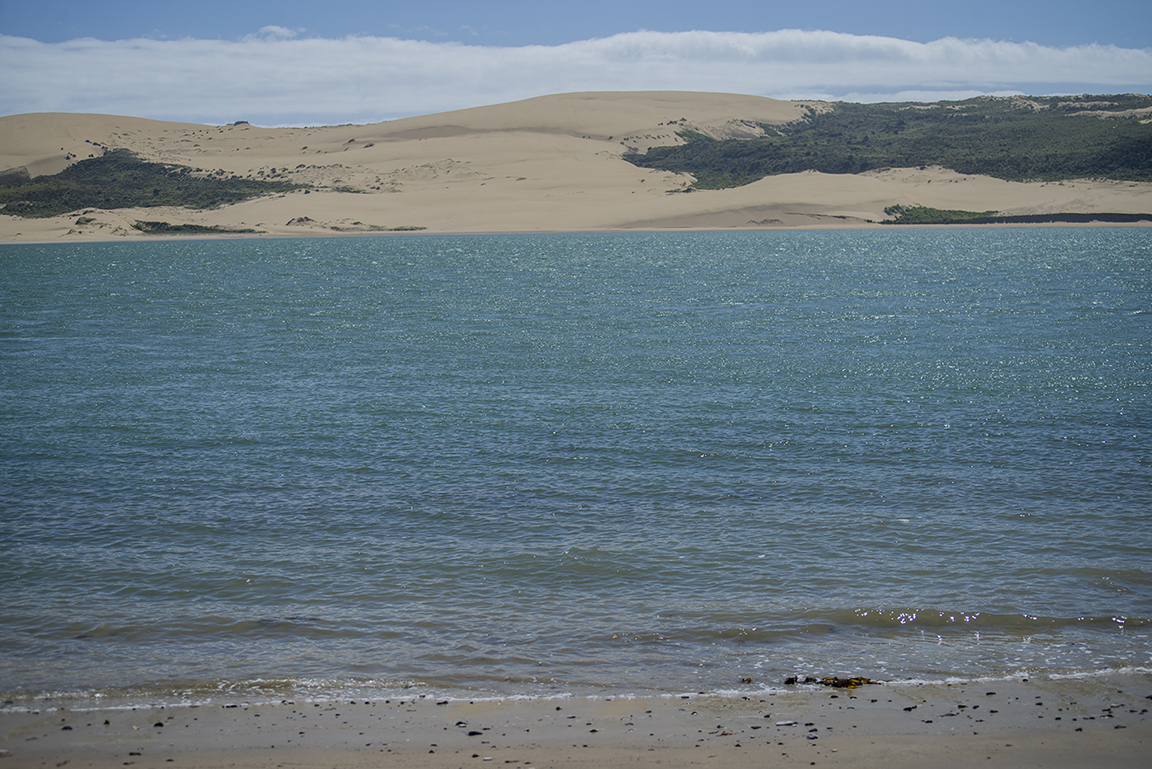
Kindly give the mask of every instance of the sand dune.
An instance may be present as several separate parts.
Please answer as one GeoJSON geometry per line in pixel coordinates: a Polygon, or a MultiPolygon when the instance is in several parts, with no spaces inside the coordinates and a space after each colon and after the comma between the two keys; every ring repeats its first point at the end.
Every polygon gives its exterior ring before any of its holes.
{"type": "Polygon", "coordinates": [[[1013,183],[934,168],[889,170],[852,176],[808,173],[772,177],[736,189],[684,192],[692,177],[638,168],[621,159],[625,150],[678,142],[676,131],[685,126],[718,137],[755,136],[759,124],[786,123],[825,105],[737,95],[675,92],[565,94],[370,125],[303,128],[263,128],[243,123],[219,127],[103,115],[37,114],[0,117],[0,170],[24,167],[33,175],[58,172],[70,163],[110,149],[127,148],[148,159],[237,174],[288,179],[328,188],[308,193],[296,192],[205,211],[167,208],[85,212],[91,223],[76,224],[79,213],[39,220],[0,216],[0,241],[149,237],[130,229],[140,219],[255,229],[274,236],[328,235],[415,227],[434,232],[473,232],[822,227],[867,227],[894,203],[1021,214],[1069,212],[1152,212],[1152,184],[1111,182],[1013,183]]]}

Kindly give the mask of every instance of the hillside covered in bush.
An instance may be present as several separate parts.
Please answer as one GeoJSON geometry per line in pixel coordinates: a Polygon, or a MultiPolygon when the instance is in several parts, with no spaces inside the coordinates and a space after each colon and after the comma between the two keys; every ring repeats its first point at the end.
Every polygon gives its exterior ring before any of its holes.
{"type": "Polygon", "coordinates": [[[804,118],[784,125],[762,125],[764,137],[717,140],[685,127],[679,133],[686,143],[626,153],[624,158],[637,166],[694,175],[696,189],[713,189],[741,186],[771,175],[811,171],[833,174],[851,174],[887,168],[941,166],[960,173],[985,175],[1011,181],[1058,180],[1095,178],[1152,182],[1152,96],[1130,95],[1029,97],[979,97],[962,101],[927,103],[831,104],[827,110],[812,108],[804,118]]]}
{"type": "Polygon", "coordinates": [[[24,179],[12,174],[6,185],[0,185],[0,213],[29,217],[47,217],[87,208],[113,209],[170,206],[204,208],[235,203],[255,197],[298,189],[302,186],[284,181],[270,181],[245,178],[220,172],[205,174],[184,166],[147,162],[127,149],[115,149],[101,156],[78,161],[55,175],[24,179]]]}

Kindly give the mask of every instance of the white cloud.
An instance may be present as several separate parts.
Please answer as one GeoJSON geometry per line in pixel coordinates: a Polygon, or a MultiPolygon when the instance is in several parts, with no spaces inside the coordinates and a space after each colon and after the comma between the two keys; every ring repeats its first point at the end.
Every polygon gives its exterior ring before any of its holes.
{"type": "Polygon", "coordinates": [[[298,36],[299,31],[275,25],[269,25],[261,28],[259,32],[261,36],[276,39],[291,39],[298,36]]]}
{"type": "Polygon", "coordinates": [[[754,34],[700,31],[676,33],[636,32],[554,46],[493,47],[375,37],[302,38],[293,30],[272,26],[238,41],[184,39],[105,41],[82,39],[53,44],[0,35],[0,112],[96,112],[213,123],[242,119],[265,125],[365,122],[502,102],[551,93],[605,90],[682,90],[731,92],[795,98],[895,99],[912,92],[958,98],[977,93],[1016,92],[1035,93],[1147,91],[1152,87],[1152,49],[1126,49],[1096,44],[1057,49],[1033,44],[947,38],[928,43],[827,32],[787,30],[754,34]]]}

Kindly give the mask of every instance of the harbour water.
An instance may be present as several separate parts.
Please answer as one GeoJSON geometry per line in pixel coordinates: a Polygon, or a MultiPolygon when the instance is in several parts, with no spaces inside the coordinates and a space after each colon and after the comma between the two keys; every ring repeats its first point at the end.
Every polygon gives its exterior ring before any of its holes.
{"type": "Polygon", "coordinates": [[[396,237],[0,246],[0,695],[14,708],[51,697],[73,705],[385,695],[399,690],[448,696],[757,691],[793,675],[860,675],[886,680],[1085,674],[1152,667],[1152,245],[1147,229],[1060,228],[396,237]]]}

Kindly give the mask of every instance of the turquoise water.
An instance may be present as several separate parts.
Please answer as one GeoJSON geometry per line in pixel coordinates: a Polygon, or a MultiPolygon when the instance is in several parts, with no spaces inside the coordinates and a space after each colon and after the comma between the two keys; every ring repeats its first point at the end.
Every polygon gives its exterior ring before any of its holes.
{"type": "Polygon", "coordinates": [[[0,694],[17,704],[47,695],[106,702],[386,693],[398,690],[475,695],[756,690],[797,674],[936,679],[1152,667],[1152,240],[1147,229],[966,229],[962,230],[398,237],[3,246],[0,263],[0,694]]]}

